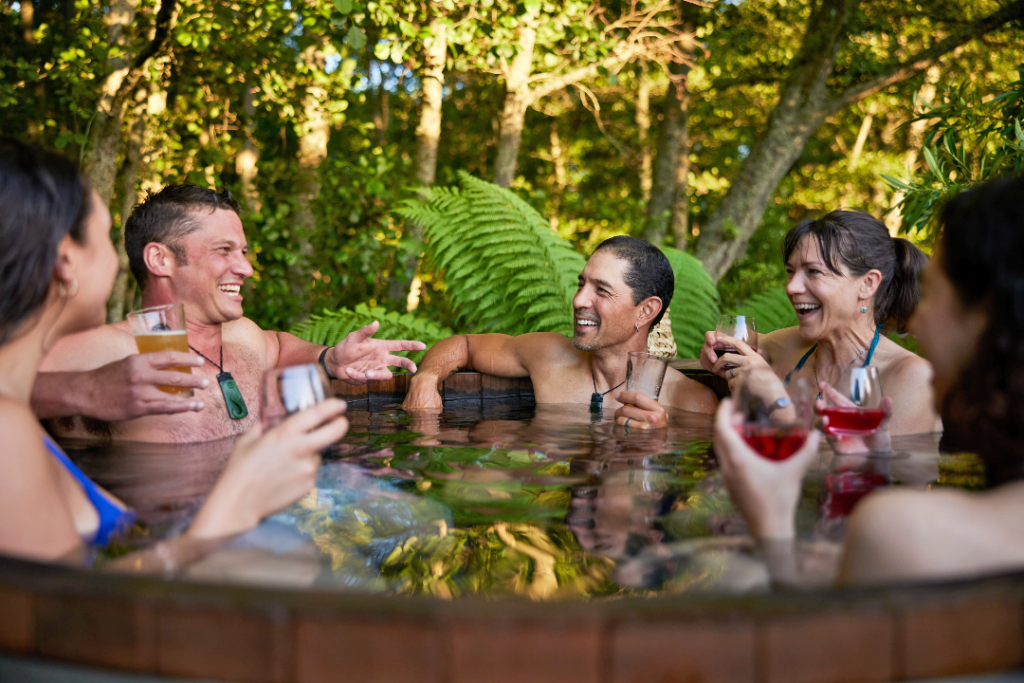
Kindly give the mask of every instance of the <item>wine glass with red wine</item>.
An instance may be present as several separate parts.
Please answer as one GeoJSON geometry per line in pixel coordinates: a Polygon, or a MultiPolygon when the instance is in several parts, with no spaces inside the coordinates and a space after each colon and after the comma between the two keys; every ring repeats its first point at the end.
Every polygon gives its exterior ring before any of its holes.
{"type": "Polygon", "coordinates": [[[870,436],[877,430],[884,418],[884,413],[881,407],[883,393],[878,371],[876,367],[851,368],[848,380],[844,374],[833,388],[841,395],[839,399],[834,399],[827,391],[822,395],[826,406],[819,411],[822,416],[827,418],[825,429],[827,433],[839,436],[870,436]]]}
{"type": "MultiPolygon", "coordinates": [[[[744,342],[756,351],[758,341],[756,325],[753,317],[740,315],[721,315],[716,326],[716,334],[726,335],[744,342]]],[[[737,354],[738,350],[734,347],[726,345],[724,342],[714,347],[714,351],[719,358],[728,353],[737,354]]],[[[723,369],[730,369],[737,366],[731,364],[725,364],[723,369]]]]}
{"type": "Polygon", "coordinates": [[[803,446],[810,433],[813,421],[812,393],[808,382],[802,378],[796,378],[788,382],[779,379],[771,369],[765,366],[752,366],[741,371],[738,377],[739,385],[735,394],[736,409],[743,417],[742,423],[737,427],[744,441],[762,456],[772,460],[781,461],[790,457],[803,446]]]}

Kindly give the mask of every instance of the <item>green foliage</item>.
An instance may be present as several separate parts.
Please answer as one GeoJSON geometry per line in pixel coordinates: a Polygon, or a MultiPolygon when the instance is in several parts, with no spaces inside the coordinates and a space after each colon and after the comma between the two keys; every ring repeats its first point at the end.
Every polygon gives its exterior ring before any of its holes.
{"type": "Polygon", "coordinates": [[[759,334],[766,334],[776,330],[797,325],[798,319],[792,304],[788,298],[784,288],[771,288],[753,296],[730,312],[740,315],[754,316],[759,334]]]}
{"type": "Polygon", "coordinates": [[[675,285],[670,310],[673,336],[677,347],[677,352],[680,357],[697,357],[704,342],[704,332],[715,329],[719,313],[718,293],[712,280],[700,262],[691,255],[671,247],[661,247],[671,265],[675,276],[675,285]]]}
{"type": "Polygon", "coordinates": [[[461,327],[477,332],[499,332],[513,335],[537,331],[556,331],[568,335],[572,333],[572,298],[585,260],[568,243],[552,232],[549,225],[537,211],[510,191],[460,171],[461,189],[434,188],[423,192],[425,199],[409,200],[397,213],[409,221],[415,221],[424,227],[429,262],[438,271],[443,273],[449,299],[457,313],[461,327]]]}
{"type": "Polygon", "coordinates": [[[898,206],[901,216],[901,231],[917,241],[931,241],[937,229],[938,211],[944,201],[967,188],[993,178],[1020,173],[1024,168],[1024,68],[1011,90],[989,100],[966,82],[949,95],[946,102],[935,106],[928,105],[928,110],[919,118],[932,121],[926,133],[922,150],[925,167],[913,180],[903,181],[888,175],[881,176],[892,187],[904,195],[898,206]]]}
{"type": "MultiPolygon", "coordinates": [[[[410,313],[400,314],[377,307],[371,309],[364,304],[359,304],[352,310],[344,308],[315,315],[292,328],[291,332],[303,339],[312,343],[326,345],[335,345],[351,332],[361,328],[375,321],[380,321],[380,327],[376,337],[383,339],[410,339],[422,341],[429,347],[438,341],[453,335],[452,330],[442,327],[431,321],[410,313]]],[[[400,352],[395,355],[408,355],[413,361],[418,363],[424,352],[400,352]]]]}

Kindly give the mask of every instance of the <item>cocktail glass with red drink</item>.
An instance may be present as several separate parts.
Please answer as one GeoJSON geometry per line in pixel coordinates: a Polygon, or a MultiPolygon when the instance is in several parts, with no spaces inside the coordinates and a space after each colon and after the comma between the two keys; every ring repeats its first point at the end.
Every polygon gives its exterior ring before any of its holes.
{"type": "Polygon", "coordinates": [[[823,394],[824,406],[818,409],[824,420],[826,433],[838,436],[870,436],[878,429],[884,417],[884,412],[881,407],[883,392],[877,367],[868,367],[850,369],[849,379],[842,378],[833,388],[839,396],[827,391],[823,394]]]}
{"type": "Polygon", "coordinates": [[[739,384],[735,397],[737,409],[743,419],[737,428],[745,442],[763,457],[777,461],[786,460],[802,447],[810,432],[813,420],[810,386],[802,377],[786,382],[778,378],[768,366],[753,366],[745,369],[738,375],[739,384]]]}

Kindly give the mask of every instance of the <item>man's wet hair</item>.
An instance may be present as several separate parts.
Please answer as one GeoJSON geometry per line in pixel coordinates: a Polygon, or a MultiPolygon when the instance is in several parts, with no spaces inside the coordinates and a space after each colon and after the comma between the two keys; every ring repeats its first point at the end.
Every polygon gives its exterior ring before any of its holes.
{"type": "Polygon", "coordinates": [[[616,236],[604,241],[595,250],[594,254],[603,249],[609,249],[618,258],[624,260],[628,263],[624,278],[625,282],[632,290],[634,306],[650,297],[655,296],[661,299],[663,305],[661,310],[652,321],[651,329],[658,325],[671,302],[674,290],[674,274],[670,264],[664,253],[648,241],[628,236],[616,236]]]}
{"type": "Polygon", "coordinates": [[[145,288],[149,273],[145,263],[143,253],[147,244],[155,242],[167,246],[172,252],[179,265],[187,265],[188,259],[182,243],[187,236],[203,226],[194,214],[205,209],[211,214],[218,209],[229,210],[239,214],[242,208],[227,189],[220,192],[207,188],[191,185],[171,185],[156,193],[149,193],[144,201],[134,209],[125,226],[125,245],[132,273],[141,287],[145,288]]]}

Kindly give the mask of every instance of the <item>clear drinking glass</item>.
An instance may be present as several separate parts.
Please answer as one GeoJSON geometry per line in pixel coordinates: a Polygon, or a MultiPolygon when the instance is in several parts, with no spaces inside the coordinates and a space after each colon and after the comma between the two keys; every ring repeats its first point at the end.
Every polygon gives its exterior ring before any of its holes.
{"type": "MultiPolygon", "coordinates": [[[[736,315],[726,315],[720,316],[715,330],[717,334],[729,336],[746,343],[753,349],[757,350],[758,337],[754,318],[750,316],[736,315]]],[[[738,354],[737,349],[723,343],[713,348],[718,357],[729,353],[738,354]]],[[[728,370],[737,366],[732,364],[727,364],[723,367],[728,370]]]]}
{"type": "Polygon", "coordinates": [[[630,352],[628,356],[626,382],[626,390],[640,392],[655,400],[658,399],[668,365],[665,359],[646,352],[630,352]]]}
{"type": "Polygon", "coordinates": [[[833,400],[826,391],[822,396],[827,406],[820,410],[820,414],[827,419],[825,429],[827,433],[843,436],[869,436],[875,432],[884,418],[884,413],[880,407],[883,397],[883,392],[877,367],[851,368],[848,381],[844,375],[833,387],[841,396],[841,400],[833,400]]]}
{"type": "Polygon", "coordinates": [[[735,406],[744,419],[738,429],[745,442],[762,456],[772,460],[786,460],[802,447],[810,432],[814,418],[811,389],[807,381],[802,378],[796,378],[787,383],[780,380],[770,368],[759,366],[744,368],[738,376],[738,386],[735,397],[735,406]]]}
{"type": "Polygon", "coordinates": [[[319,364],[311,363],[269,370],[264,375],[262,389],[262,404],[261,421],[264,431],[276,426],[287,416],[318,404],[331,395],[328,381],[319,364]]]}
{"type": "MultiPolygon", "coordinates": [[[[140,354],[168,351],[177,351],[186,353],[190,351],[188,342],[183,304],[169,304],[144,309],[129,313],[127,319],[140,354]]],[[[194,391],[190,388],[171,386],[160,386],[159,389],[167,393],[193,395],[194,391]]],[[[191,366],[173,366],[164,369],[191,374],[191,366]]]]}

